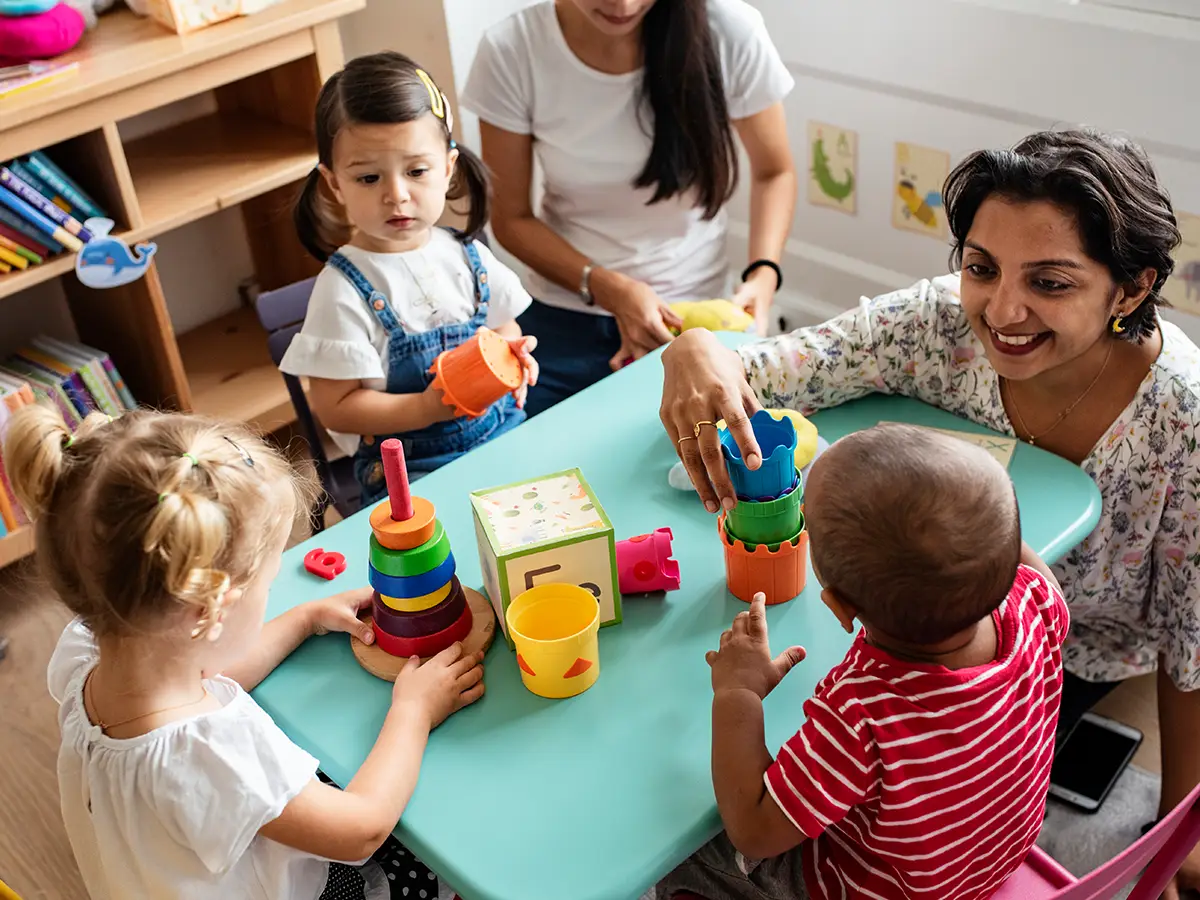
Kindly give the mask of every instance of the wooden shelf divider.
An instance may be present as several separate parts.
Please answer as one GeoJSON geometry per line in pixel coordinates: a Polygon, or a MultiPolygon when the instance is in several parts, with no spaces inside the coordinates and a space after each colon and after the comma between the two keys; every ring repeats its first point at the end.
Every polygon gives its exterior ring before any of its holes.
{"type": "MultiPolygon", "coordinates": [[[[285,0],[262,11],[179,37],[125,9],[107,13],[65,61],[80,63],[76,75],[0,100],[0,160],[44,149],[103,206],[116,224],[112,232],[133,245],[228,208],[241,208],[258,282],[265,290],[308,277],[320,267],[301,250],[287,210],[316,160],[312,118],[319,87],[343,62],[337,19],[364,8],[367,0],[285,0]],[[121,121],[208,91],[216,98],[216,112],[129,140],[122,139],[121,121]]],[[[241,309],[176,337],[157,267],[172,264],[160,251],[139,281],[103,292],[84,287],[74,276],[74,254],[63,254],[26,270],[0,275],[0,303],[21,302],[15,295],[59,277],[80,339],[109,352],[139,402],[245,421],[273,432],[296,418],[282,378],[269,357],[264,333],[251,310],[241,309]]],[[[26,526],[0,538],[0,568],[33,551],[33,530],[26,526]]]]}

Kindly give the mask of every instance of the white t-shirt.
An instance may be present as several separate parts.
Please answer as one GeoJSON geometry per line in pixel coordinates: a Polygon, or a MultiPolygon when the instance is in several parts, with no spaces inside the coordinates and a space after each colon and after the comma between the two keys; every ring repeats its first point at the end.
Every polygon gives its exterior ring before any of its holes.
{"type": "MultiPolygon", "coordinates": [[[[654,189],[632,187],[649,157],[653,137],[638,114],[643,71],[611,76],[588,67],[571,51],[561,31],[553,0],[517,12],[488,30],[482,39],[461,99],[462,105],[493,126],[514,133],[532,135],[534,152],[545,178],[540,215],[547,225],[595,263],[648,283],[667,301],[707,299],[724,296],[728,283],[725,214],[705,222],[692,193],[647,206],[654,189]]],[[[782,100],[795,84],[767,33],[761,14],[742,0],[708,0],[708,12],[723,75],[729,112],[733,120],[751,117],[782,100]]],[[[606,310],[585,304],[579,295],[530,272],[530,287],[535,296],[549,305],[604,315],[606,310]]]]}
{"type": "Polygon", "coordinates": [[[48,667],[48,690],[60,704],[61,744],[57,763],[62,815],[74,855],[92,900],[231,900],[314,900],[324,891],[329,862],[256,835],[316,776],[317,760],[290,741],[261,708],[234,681],[218,676],[205,684],[223,708],[172,723],[135,738],[113,740],[89,722],[83,703],[83,683],[98,659],[92,635],[77,619],[65,628],[48,667]]]}
{"type": "MultiPolygon", "coordinates": [[[[339,380],[361,380],[367,389],[386,390],[388,335],[380,321],[346,276],[329,265],[316,278],[302,330],[293,340],[279,367],[287,374],[339,380]]],[[[422,333],[441,326],[467,322],[476,312],[474,281],[463,245],[445,229],[433,228],[429,243],[418,250],[390,253],[371,252],[347,245],[339,249],[379,292],[386,296],[403,329],[412,334],[422,333]]],[[[494,328],[513,320],[527,308],[532,300],[513,271],[499,262],[487,247],[477,241],[475,245],[487,272],[490,295],[487,326],[494,328]]],[[[351,456],[358,448],[360,436],[329,432],[341,449],[351,456]]]]}

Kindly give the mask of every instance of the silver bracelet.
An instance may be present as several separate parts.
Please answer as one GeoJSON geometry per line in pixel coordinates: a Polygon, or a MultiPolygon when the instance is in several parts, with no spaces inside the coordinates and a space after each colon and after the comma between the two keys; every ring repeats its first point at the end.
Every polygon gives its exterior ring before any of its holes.
{"type": "Polygon", "coordinates": [[[590,275],[595,267],[590,261],[583,267],[579,292],[585,303],[590,306],[594,305],[595,301],[590,290],[590,275]]]}

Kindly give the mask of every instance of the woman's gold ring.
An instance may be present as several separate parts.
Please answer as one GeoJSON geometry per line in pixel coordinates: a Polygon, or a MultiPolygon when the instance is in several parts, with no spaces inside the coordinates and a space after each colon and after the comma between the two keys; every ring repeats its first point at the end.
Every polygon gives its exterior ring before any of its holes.
{"type": "Polygon", "coordinates": [[[716,428],[716,422],[705,420],[696,423],[694,426],[694,436],[698,439],[700,435],[701,428],[706,425],[716,428]]]}
{"type": "Polygon", "coordinates": [[[696,440],[697,438],[691,435],[686,435],[677,439],[677,444],[681,446],[684,441],[689,440],[696,440]]]}

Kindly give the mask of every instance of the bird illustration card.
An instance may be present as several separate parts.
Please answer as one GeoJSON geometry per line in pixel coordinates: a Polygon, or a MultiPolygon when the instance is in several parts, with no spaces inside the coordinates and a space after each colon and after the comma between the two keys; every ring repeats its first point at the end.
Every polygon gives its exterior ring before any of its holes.
{"type": "Polygon", "coordinates": [[[855,131],[809,120],[808,125],[809,166],[807,195],[809,204],[839,210],[852,214],[856,214],[858,135],[855,131]]]}
{"type": "Polygon", "coordinates": [[[1017,442],[1014,438],[996,434],[984,434],[924,426],[917,426],[964,440],[982,448],[991,455],[1007,469],[1011,461],[1017,442]]]}
{"type": "Polygon", "coordinates": [[[895,169],[892,219],[894,227],[923,234],[945,240],[948,236],[948,226],[942,203],[941,190],[950,170],[950,156],[947,152],[898,141],[895,145],[895,169]]]}
{"type": "Polygon", "coordinates": [[[1183,240],[1174,254],[1175,270],[1162,289],[1162,296],[1177,310],[1200,316],[1200,216],[1177,210],[1176,215],[1183,240]]]}

